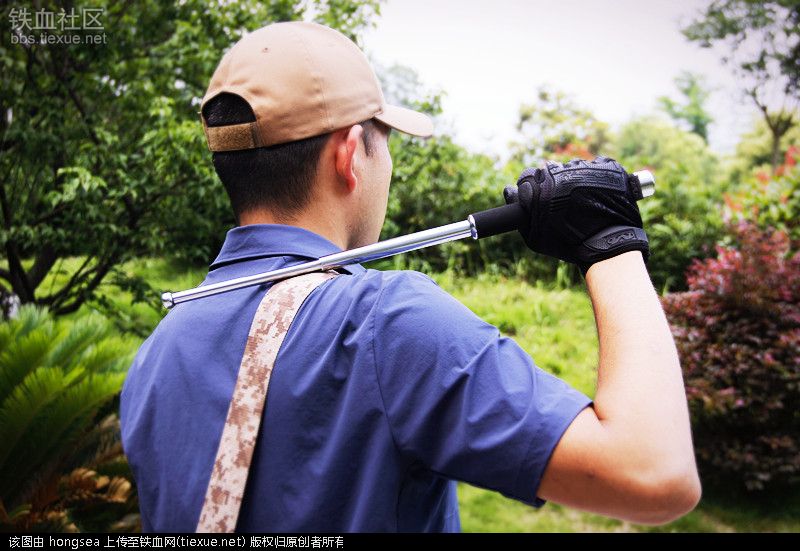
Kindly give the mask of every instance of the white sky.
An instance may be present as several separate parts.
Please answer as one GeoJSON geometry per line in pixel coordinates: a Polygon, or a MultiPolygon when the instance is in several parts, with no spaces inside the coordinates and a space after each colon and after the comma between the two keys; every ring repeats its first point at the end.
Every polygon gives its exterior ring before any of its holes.
{"type": "Polygon", "coordinates": [[[681,22],[688,22],[707,2],[700,0],[386,0],[376,27],[364,34],[363,47],[370,57],[383,65],[401,64],[415,69],[426,87],[445,90],[444,120],[439,129],[454,134],[458,142],[475,151],[486,152],[504,158],[515,127],[519,104],[533,100],[537,86],[548,83],[572,95],[578,103],[615,128],[633,116],[656,110],[656,98],[663,95],[679,98],[673,79],[683,70],[701,73],[713,90],[708,106],[715,120],[710,133],[710,146],[722,153],[731,152],[740,134],[750,128],[754,111],[743,97],[728,67],[722,64],[720,55],[688,42],[679,31],[681,22]]]}

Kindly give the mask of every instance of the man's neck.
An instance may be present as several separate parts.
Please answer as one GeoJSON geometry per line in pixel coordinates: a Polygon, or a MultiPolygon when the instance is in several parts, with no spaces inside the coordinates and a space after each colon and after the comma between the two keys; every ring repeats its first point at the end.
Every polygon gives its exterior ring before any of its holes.
{"type": "Polygon", "coordinates": [[[295,226],[305,229],[322,236],[336,245],[343,250],[348,249],[349,240],[346,232],[346,228],[333,224],[331,218],[326,216],[320,216],[318,212],[314,218],[309,217],[304,214],[292,217],[277,217],[270,212],[266,211],[251,211],[240,216],[239,225],[243,226],[255,224],[279,224],[295,226]]]}

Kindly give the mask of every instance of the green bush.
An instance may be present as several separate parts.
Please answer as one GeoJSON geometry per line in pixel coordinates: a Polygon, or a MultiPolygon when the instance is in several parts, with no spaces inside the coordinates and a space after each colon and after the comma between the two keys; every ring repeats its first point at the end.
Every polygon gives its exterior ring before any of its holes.
{"type": "Polygon", "coordinates": [[[778,168],[774,177],[770,178],[763,171],[755,181],[750,181],[738,195],[726,196],[725,216],[733,221],[751,221],[763,228],[772,228],[787,232],[793,240],[800,240],[800,169],[797,165],[797,159],[800,155],[800,147],[792,146],[786,154],[786,163],[778,168]]]}
{"type": "MultiPolygon", "coordinates": [[[[424,140],[393,134],[390,144],[394,165],[393,177],[386,218],[381,239],[423,230],[466,219],[469,214],[505,204],[502,191],[505,185],[516,183],[516,175],[510,177],[509,170],[500,170],[495,165],[495,161],[486,155],[471,153],[445,136],[424,140]]],[[[392,267],[413,269],[430,272],[449,270],[464,276],[481,273],[504,274],[528,280],[573,281],[577,280],[577,271],[566,265],[560,268],[557,260],[532,253],[516,231],[476,241],[465,239],[395,257],[392,267]]]]}
{"type": "Polygon", "coordinates": [[[127,469],[122,456],[115,400],[121,389],[131,357],[129,346],[118,338],[109,336],[109,326],[98,316],[85,316],[74,321],[54,320],[47,311],[27,305],[21,308],[17,318],[0,324],[0,484],[0,528],[17,530],[108,530],[125,515],[133,513],[131,483],[123,476],[127,469]]]}

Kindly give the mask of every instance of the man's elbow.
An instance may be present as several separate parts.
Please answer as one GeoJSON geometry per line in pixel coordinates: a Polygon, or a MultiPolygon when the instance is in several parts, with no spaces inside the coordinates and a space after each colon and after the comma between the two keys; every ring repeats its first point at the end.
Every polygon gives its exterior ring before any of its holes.
{"type": "Polygon", "coordinates": [[[664,467],[649,475],[647,480],[641,482],[641,507],[634,518],[629,520],[640,524],[653,525],[662,525],[673,521],[691,512],[701,500],[702,490],[700,481],[694,461],[692,460],[683,465],[664,467]]]}

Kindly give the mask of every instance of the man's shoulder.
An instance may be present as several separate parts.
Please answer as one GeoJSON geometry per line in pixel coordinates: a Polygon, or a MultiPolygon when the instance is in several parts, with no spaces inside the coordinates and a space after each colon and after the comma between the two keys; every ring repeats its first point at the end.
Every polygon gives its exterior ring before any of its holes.
{"type": "Polygon", "coordinates": [[[377,291],[373,299],[381,306],[390,306],[397,303],[401,303],[405,305],[417,305],[424,308],[436,307],[442,302],[458,302],[452,295],[445,290],[431,277],[423,272],[412,270],[377,270],[367,269],[363,275],[362,284],[377,291]]]}
{"type": "Polygon", "coordinates": [[[367,269],[363,277],[378,281],[382,288],[412,286],[413,289],[419,287],[433,291],[444,292],[435,280],[428,275],[422,272],[413,270],[379,270],[367,269]]]}
{"type": "Polygon", "coordinates": [[[375,312],[374,320],[376,333],[397,335],[399,330],[403,334],[421,338],[454,334],[458,332],[467,333],[475,331],[494,335],[498,332],[497,328],[483,320],[464,304],[442,287],[430,275],[414,270],[368,270],[364,277],[371,278],[379,288],[374,304],[375,312]]]}

